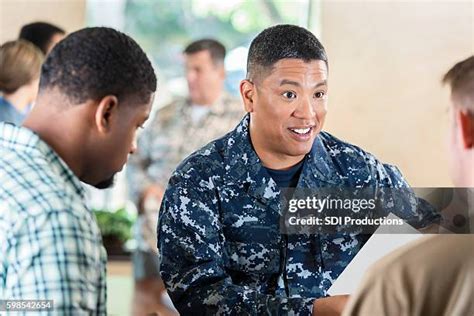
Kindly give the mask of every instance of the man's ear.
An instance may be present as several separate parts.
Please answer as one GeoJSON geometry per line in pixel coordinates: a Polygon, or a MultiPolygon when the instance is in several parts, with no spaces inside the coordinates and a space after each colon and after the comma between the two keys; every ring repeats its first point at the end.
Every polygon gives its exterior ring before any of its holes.
{"type": "Polygon", "coordinates": [[[466,110],[458,110],[456,114],[456,118],[460,131],[462,144],[464,149],[472,149],[474,146],[474,115],[470,113],[466,110]]]}
{"type": "Polygon", "coordinates": [[[250,113],[254,111],[254,106],[255,106],[254,102],[255,88],[254,84],[249,80],[245,79],[240,82],[240,93],[244,104],[245,110],[245,111],[250,113]]]}
{"type": "Polygon", "coordinates": [[[97,107],[95,114],[95,122],[97,129],[100,133],[107,133],[110,129],[112,117],[117,114],[118,108],[118,100],[116,96],[111,95],[107,95],[101,99],[97,107]]]}

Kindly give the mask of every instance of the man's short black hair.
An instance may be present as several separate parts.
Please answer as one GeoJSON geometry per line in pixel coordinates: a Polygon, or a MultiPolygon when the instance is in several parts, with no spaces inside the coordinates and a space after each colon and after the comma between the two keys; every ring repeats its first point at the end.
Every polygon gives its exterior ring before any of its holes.
{"type": "Polygon", "coordinates": [[[54,25],[44,22],[35,22],[30,24],[24,25],[21,29],[19,36],[19,39],[23,39],[28,41],[32,43],[36,46],[46,55],[50,42],[52,38],[55,34],[65,34],[64,30],[54,25]]]}
{"type": "Polygon", "coordinates": [[[40,93],[46,89],[57,88],[63,93],[74,103],[82,103],[89,99],[98,100],[107,95],[115,95],[120,101],[129,96],[138,97],[139,101],[145,103],[156,90],[157,80],[151,63],[144,52],[134,40],[125,34],[111,28],[101,27],[94,27],[80,30],[72,33],[54,47],[42,67],[40,82],[40,93]]]}
{"type": "Polygon", "coordinates": [[[249,49],[247,64],[247,79],[255,80],[255,77],[263,72],[267,71],[279,60],[288,58],[301,59],[307,62],[314,60],[323,60],[328,67],[328,59],[324,48],[314,34],[304,28],[294,25],[283,24],[270,27],[262,31],[252,42],[249,49]]]}
{"type": "Polygon", "coordinates": [[[196,53],[202,51],[209,51],[212,60],[215,65],[225,62],[224,61],[226,53],[226,50],[223,44],[222,44],[216,40],[212,39],[201,39],[191,43],[185,48],[184,53],[188,55],[196,53]]]}

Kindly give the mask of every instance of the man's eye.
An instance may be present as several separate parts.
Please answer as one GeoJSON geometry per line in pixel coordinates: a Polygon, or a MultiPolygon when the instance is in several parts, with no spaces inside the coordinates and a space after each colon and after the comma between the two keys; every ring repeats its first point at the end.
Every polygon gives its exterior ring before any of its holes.
{"type": "Polygon", "coordinates": [[[296,94],[290,91],[286,91],[288,92],[284,92],[282,95],[286,98],[288,99],[292,99],[296,98],[296,94]]]}
{"type": "Polygon", "coordinates": [[[317,98],[324,98],[325,94],[324,92],[317,92],[313,95],[317,98]]]}

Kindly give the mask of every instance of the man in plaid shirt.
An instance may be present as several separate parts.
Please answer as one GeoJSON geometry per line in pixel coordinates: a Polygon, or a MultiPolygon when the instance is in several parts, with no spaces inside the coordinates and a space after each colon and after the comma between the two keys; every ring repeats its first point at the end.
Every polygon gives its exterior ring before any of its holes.
{"type": "Polygon", "coordinates": [[[101,235],[93,214],[86,206],[81,181],[99,188],[106,188],[112,184],[115,173],[121,170],[129,155],[136,151],[135,132],[148,118],[156,89],[156,78],[150,62],[136,42],[126,35],[112,29],[100,27],[84,29],[71,34],[55,47],[43,65],[38,98],[35,107],[21,127],[6,123],[0,125],[0,299],[7,300],[41,299],[54,301],[54,314],[65,315],[106,315],[106,254],[101,242],[101,235]]]}

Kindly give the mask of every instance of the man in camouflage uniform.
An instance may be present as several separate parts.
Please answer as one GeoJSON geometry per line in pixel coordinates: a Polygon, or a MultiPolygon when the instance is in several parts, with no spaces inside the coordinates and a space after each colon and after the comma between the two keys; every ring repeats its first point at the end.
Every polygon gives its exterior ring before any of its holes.
{"type": "MultiPolygon", "coordinates": [[[[365,186],[402,188],[409,186],[396,168],[379,162],[376,158],[357,147],[343,142],[321,130],[326,112],[327,94],[327,58],[323,47],[312,33],[300,27],[289,25],[278,25],[265,30],[254,39],[250,47],[247,68],[247,78],[240,83],[240,90],[248,114],[232,132],[202,148],[182,162],[171,178],[161,206],[158,230],[158,246],[160,257],[160,273],[176,308],[184,315],[307,315],[341,311],[346,301],[346,296],[325,297],[330,286],[364,244],[368,237],[360,234],[282,234],[279,225],[281,213],[280,189],[285,187],[306,188],[346,187],[353,188],[365,186]]],[[[400,215],[422,228],[438,218],[428,210],[422,214],[412,210],[400,215]]]]}
{"type": "Polygon", "coordinates": [[[215,40],[204,39],[191,43],[184,51],[186,74],[189,91],[189,98],[177,100],[159,110],[154,119],[138,140],[141,147],[128,166],[127,172],[132,196],[139,208],[139,216],[136,227],[136,235],[138,235],[138,250],[134,255],[134,273],[136,281],[135,314],[148,313],[156,310],[153,306],[163,287],[159,278],[156,251],[156,227],[158,216],[158,210],[165,187],[172,172],[186,156],[214,139],[222,136],[235,127],[244,115],[243,109],[239,102],[223,91],[225,76],[224,65],[225,47],[215,40]]]}

